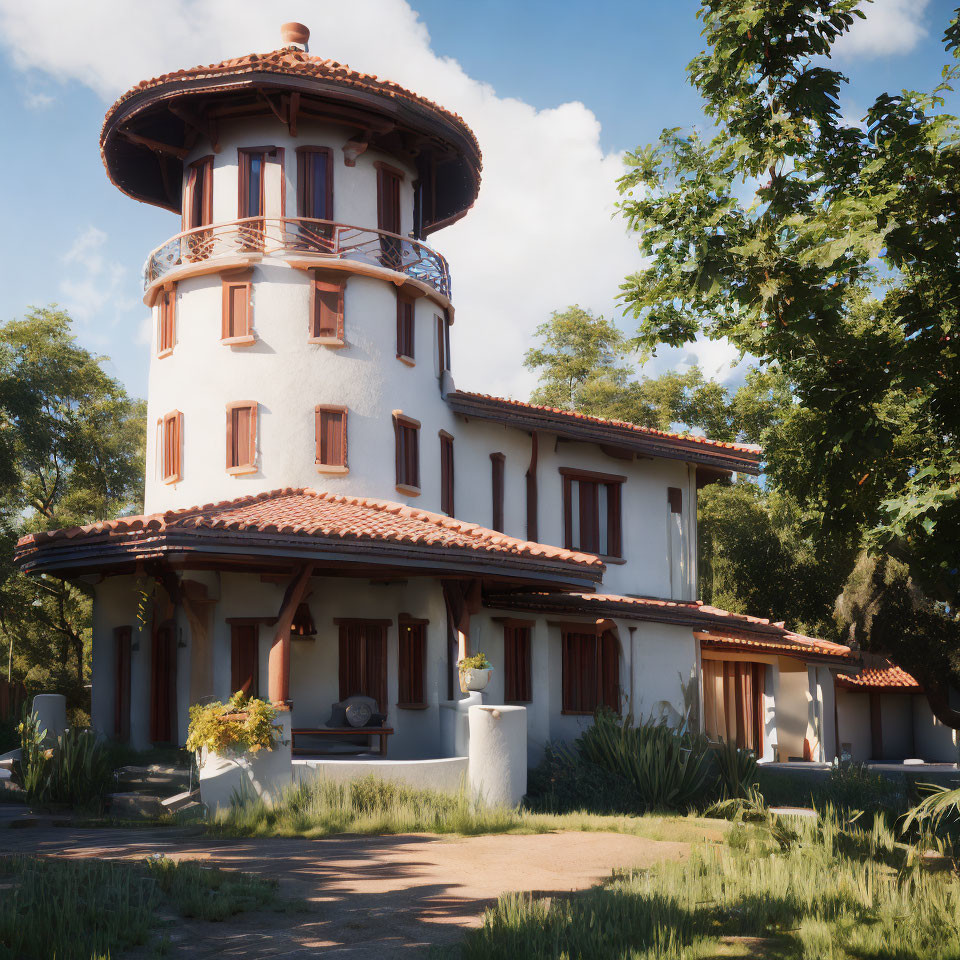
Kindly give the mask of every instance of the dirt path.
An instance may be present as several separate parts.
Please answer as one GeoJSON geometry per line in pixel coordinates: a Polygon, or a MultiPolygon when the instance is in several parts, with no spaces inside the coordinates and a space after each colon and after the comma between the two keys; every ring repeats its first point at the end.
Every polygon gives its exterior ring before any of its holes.
{"type": "Polygon", "coordinates": [[[73,857],[140,858],[157,852],[179,859],[203,859],[212,865],[278,877],[283,894],[311,901],[310,912],[281,914],[265,912],[238,916],[225,923],[179,922],[167,931],[172,947],[165,956],[177,958],[306,958],[322,948],[325,956],[386,960],[420,955],[429,945],[455,942],[463,927],[479,924],[481,911],[505,891],[531,891],[545,896],[586,888],[608,877],[613,869],[643,866],[687,855],[688,843],[656,841],[614,833],[571,833],[450,838],[427,835],[380,837],[345,837],[315,840],[269,838],[242,840],[214,838],[172,830],[86,830],[38,827],[0,830],[0,852],[38,853],[73,857]]]}

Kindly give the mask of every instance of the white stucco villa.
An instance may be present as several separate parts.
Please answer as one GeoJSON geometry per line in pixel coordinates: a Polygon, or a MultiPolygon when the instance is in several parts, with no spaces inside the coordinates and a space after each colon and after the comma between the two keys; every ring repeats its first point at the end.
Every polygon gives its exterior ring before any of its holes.
{"type": "Polygon", "coordinates": [[[137,84],[108,110],[100,139],[106,174],[126,195],[179,214],[182,230],[148,256],[144,295],[156,328],[150,371],[145,515],[26,537],[17,547],[22,569],[89,583],[94,593],[93,722],[99,730],[137,745],[184,741],[190,704],[242,689],[290,706],[296,751],[366,750],[368,739],[394,759],[451,757],[458,749],[451,716],[461,698],[457,661],[482,650],[494,665],[487,701],[525,705],[530,763],[548,741],[574,738],[600,703],[638,715],[698,716],[707,731],[755,748],[764,759],[833,759],[839,748],[834,678],[859,662],[849,648],[796,635],[780,624],[729,613],[697,602],[697,490],[723,476],[758,472],[761,452],[755,447],[663,432],[455,389],[450,348],[454,306],[448,263],[424,238],[467,214],[480,189],[481,149],[462,118],[395,84],[306,54],[307,29],[288,23],[282,49],[173,73],[137,84]],[[376,701],[386,733],[341,744],[323,736],[335,704],[360,693],[376,701]]]}

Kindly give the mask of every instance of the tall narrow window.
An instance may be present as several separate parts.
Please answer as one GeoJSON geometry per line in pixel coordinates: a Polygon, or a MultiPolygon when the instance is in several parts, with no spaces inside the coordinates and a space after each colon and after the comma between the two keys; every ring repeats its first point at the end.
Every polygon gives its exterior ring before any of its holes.
{"type": "Polygon", "coordinates": [[[702,666],[704,717],[704,731],[710,739],[736,743],[740,749],[753,749],[758,757],[762,754],[763,742],[764,690],[767,666],[763,663],[722,661],[703,659],[702,666]]]}
{"type": "Polygon", "coordinates": [[[121,626],[114,629],[115,667],[114,726],[114,735],[124,742],[129,739],[130,728],[131,660],[131,646],[132,628],[128,626],[121,626]]]}
{"type": "Polygon", "coordinates": [[[561,468],[560,472],[563,478],[564,516],[564,544],[566,548],[617,558],[622,557],[621,512],[621,489],[626,477],[571,470],[561,468]]]}
{"type": "Polygon", "coordinates": [[[391,233],[401,234],[400,185],[404,175],[400,170],[380,162],[376,162],[377,176],[377,194],[378,228],[391,233]]]}
{"type": "Polygon", "coordinates": [[[253,310],[252,270],[232,271],[222,274],[222,319],[221,342],[231,345],[243,345],[253,343],[255,339],[252,322],[253,310]]]}
{"type": "Polygon", "coordinates": [[[311,322],[309,341],[330,346],[344,346],[344,294],[345,280],[342,274],[319,271],[313,271],[311,322]]]}
{"type": "Polygon", "coordinates": [[[194,162],[187,168],[182,209],[183,215],[183,230],[188,231],[210,225],[213,221],[212,200],[212,188],[213,156],[206,156],[194,162]]]}
{"type": "Polygon", "coordinates": [[[400,492],[415,495],[420,493],[419,458],[419,438],[420,422],[405,416],[399,411],[394,411],[395,440],[396,486],[400,492]]]}
{"type": "Polygon", "coordinates": [[[173,352],[176,339],[176,314],[177,292],[176,285],[174,284],[161,290],[157,298],[158,312],[158,357],[165,357],[173,352]]]}
{"type": "Polygon", "coordinates": [[[376,700],[380,713],[387,713],[387,650],[386,637],[389,621],[357,620],[336,620],[339,627],[339,698],[341,702],[352,696],[359,695],[371,697],[376,700]]]}
{"type": "Polygon", "coordinates": [[[491,465],[492,513],[492,529],[503,532],[504,528],[505,459],[504,454],[500,453],[490,453],[491,465]]]}
{"type": "Polygon", "coordinates": [[[455,509],[454,502],[454,437],[445,431],[440,431],[441,499],[441,510],[450,517],[454,516],[455,509]]]}
{"type": "Polygon", "coordinates": [[[442,377],[444,372],[451,370],[450,349],[450,325],[446,315],[435,314],[434,319],[436,335],[438,366],[438,376],[442,377]]]}
{"type": "Polygon", "coordinates": [[[415,300],[408,296],[398,291],[397,296],[397,357],[403,361],[412,365],[415,361],[415,300]]]}
{"type": "Polygon", "coordinates": [[[182,477],[181,452],[182,446],[183,414],[178,411],[172,411],[158,421],[158,431],[159,439],[158,460],[160,465],[163,482],[170,483],[179,481],[182,477]]]}
{"type": "Polygon", "coordinates": [[[239,173],[238,218],[249,220],[239,228],[244,249],[263,250],[265,225],[263,219],[251,220],[247,218],[284,217],[283,148],[273,147],[239,148],[238,155],[239,173]]]}
{"type": "Polygon", "coordinates": [[[528,702],[532,700],[531,663],[531,638],[532,626],[529,622],[507,621],[504,625],[504,699],[508,702],[528,702]]]}
{"type": "MultiPolygon", "coordinates": [[[[377,197],[378,229],[393,234],[401,234],[400,186],[403,176],[401,171],[380,162],[376,162],[377,176],[377,197]]],[[[397,236],[380,236],[380,263],[389,269],[400,270],[403,266],[403,241],[397,236]]]]}
{"type": "Polygon", "coordinates": [[[333,220],[333,170],[332,153],[330,148],[308,146],[297,148],[298,189],[297,198],[297,216],[308,221],[328,221],[323,223],[311,222],[301,222],[298,226],[303,249],[319,252],[331,252],[333,248],[334,227],[328,222],[333,220]]]}
{"type": "Polygon", "coordinates": [[[258,625],[254,623],[232,623],[231,628],[231,694],[241,691],[249,697],[258,697],[259,658],[258,625]]]}
{"type": "Polygon", "coordinates": [[[398,706],[406,708],[426,708],[424,675],[426,658],[426,629],[428,621],[415,619],[402,614],[398,619],[399,636],[398,641],[398,706]]]}
{"type": "Polygon", "coordinates": [[[618,712],[620,708],[619,667],[619,651],[617,642],[612,632],[606,631],[599,636],[584,624],[584,633],[572,628],[562,630],[562,712],[591,714],[601,705],[618,712]]]}
{"type": "Polygon", "coordinates": [[[256,472],[256,444],[258,403],[245,401],[228,404],[226,410],[226,470],[233,475],[256,472]]]}
{"type": "Polygon", "coordinates": [[[316,464],[319,471],[329,473],[347,473],[347,408],[318,405],[315,409],[316,464]]]}

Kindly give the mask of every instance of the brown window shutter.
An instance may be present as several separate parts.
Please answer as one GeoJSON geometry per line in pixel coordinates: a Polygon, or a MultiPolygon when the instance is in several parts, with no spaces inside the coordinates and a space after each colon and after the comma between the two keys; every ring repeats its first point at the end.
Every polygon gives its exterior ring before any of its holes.
{"type": "Polygon", "coordinates": [[[583,633],[564,629],[562,636],[563,655],[562,664],[562,709],[567,712],[582,713],[593,713],[599,701],[600,692],[600,677],[598,666],[597,638],[595,634],[583,633]]]}
{"type": "Polygon", "coordinates": [[[163,419],[162,430],[163,452],[162,450],[163,478],[167,481],[175,481],[181,479],[181,460],[182,426],[183,414],[175,411],[166,415],[163,419]]]}
{"type": "Polygon", "coordinates": [[[346,444],[347,413],[343,409],[318,406],[316,410],[316,464],[347,467],[346,444]]]}
{"type": "Polygon", "coordinates": [[[227,428],[226,433],[227,452],[226,459],[227,468],[252,467],[256,464],[256,440],[258,413],[258,405],[254,403],[238,403],[228,405],[226,413],[227,428]]]}
{"type": "Polygon", "coordinates": [[[672,513],[680,514],[682,511],[682,489],[675,487],[668,487],[668,502],[672,513]]]}
{"type": "Polygon", "coordinates": [[[573,526],[572,522],[573,510],[573,489],[571,477],[564,475],[563,480],[564,533],[564,547],[567,549],[574,549],[573,538],[573,526]]]}
{"type": "Polygon", "coordinates": [[[397,411],[394,415],[394,420],[396,447],[396,484],[419,488],[419,424],[401,415],[397,411]]]}
{"type": "Polygon", "coordinates": [[[532,698],[530,666],[531,627],[506,624],[504,628],[504,661],[505,677],[504,684],[506,701],[529,702],[532,698]]]}
{"type": "Polygon", "coordinates": [[[200,212],[202,222],[196,226],[205,226],[213,223],[213,207],[212,203],[213,197],[213,158],[210,157],[205,159],[202,165],[202,177],[201,181],[203,194],[200,212]]]}
{"type": "Polygon", "coordinates": [[[175,285],[161,291],[158,301],[159,309],[159,327],[158,350],[161,354],[174,348],[175,341],[175,325],[177,294],[175,285]]]}
{"type": "Polygon", "coordinates": [[[256,624],[231,624],[231,695],[239,691],[250,697],[256,697],[258,693],[258,674],[259,670],[258,643],[258,628],[256,624]]]}
{"type": "Polygon", "coordinates": [[[579,510],[580,538],[579,549],[588,552],[599,553],[599,489],[597,483],[582,479],[578,481],[579,495],[579,510]]]}
{"type": "Polygon", "coordinates": [[[405,295],[398,293],[397,298],[397,357],[415,358],[415,312],[414,301],[405,295]]]}
{"type": "Polygon", "coordinates": [[[129,739],[131,679],[131,648],[132,628],[128,626],[121,626],[114,629],[115,669],[114,724],[114,733],[117,738],[124,741],[129,739]]]}
{"type": "Polygon", "coordinates": [[[402,176],[401,172],[380,163],[377,167],[377,189],[378,229],[397,234],[401,233],[400,212],[400,183],[402,176]]]}
{"type": "Polygon", "coordinates": [[[344,282],[327,279],[319,274],[315,274],[313,285],[313,320],[311,334],[312,338],[333,338],[342,341],[344,336],[344,282]]]}
{"type": "Polygon", "coordinates": [[[619,653],[619,648],[616,638],[612,632],[606,630],[602,635],[600,643],[600,664],[602,704],[606,706],[615,712],[620,713],[619,653]]]}
{"type": "Polygon", "coordinates": [[[319,147],[297,147],[298,180],[297,215],[305,218],[325,220],[333,220],[333,186],[332,153],[329,148],[319,147]]]}
{"type": "Polygon", "coordinates": [[[618,558],[622,556],[622,519],[621,496],[622,483],[609,483],[607,487],[607,555],[618,558]]]}
{"type": "Polygon", "coordinates": [[[408,622],[402,619],[399,622],[398,674],[398,704],[404,706],[419,706],[425,704],[424,689],[424,674],[426,629],[424,624],[408,622]]]}
{"type": "Polygon", "coordinates": [[[454,502],[454,444],[453,437],[448,434],[440,433],[441,453],[441,510],[449,516],[454,516],[455,509],[454,502]]]}
{"type": "Polygon", "coordinates": [[[223,277],[222,282],[222,339],[229,339],[250,336],[252,328],[251,316],[252,285],[249,279],[240,279],[223,277]]]}
{"type": "Polygon", "coordinates": [[[181,230],[186,231],[198,225],[192,222],[198,181],[198,169],[197,165],[190,165],[187,170],[182,197],[181,230]]]}
{"type": "Polygon", "coordinates": [[[494,453],[490,455],[492,471],[491,481],[492,485],[492,528],[503,533],[504,525],[504,516],[505,458],[503,453],[494,453]]]}

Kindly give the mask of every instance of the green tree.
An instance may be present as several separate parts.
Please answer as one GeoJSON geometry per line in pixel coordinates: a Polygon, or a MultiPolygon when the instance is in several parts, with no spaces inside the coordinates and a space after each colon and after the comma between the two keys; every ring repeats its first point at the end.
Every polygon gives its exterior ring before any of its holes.
{"type": "Polygon", "coordinates": [[[53,307],[30,310],[24,318],[0,324],[0,442],[3,446],[5,472],[0,477],[0,633],[7,656],[6,671],[26,680],[32,686],[52,686],[68,694],[74,707],[82,699],[82,686],[89,673],[90,601],[82,586],[52,578],[27,578],[14,569],[11,558],[16,539],[28,532],[77,525],[142,509],[145,403],[129,397],[121,384],[104,372],[103,359],[76,345],[68,313],[53,307]]]}
{"type": "MultiPolygon", "coordinates": [[[[770,472],[782,488],[793,490],[825,536],[868,530],[873,543],[904,559],[915,581],[956,608],[960,585],[955,543],[960,535],[960,489],[958,327],[960,236],[960,136],[956,120],[942,111],[942,97],[958,68],[944,68],[944,83],[931,93],[909,91],[876,97],[863,128],[844,121],[838,102],[844,75],[825,66],[825,56],[859,13],[857,0],[705,0],[700,9],[707,49],[690,63],[689,74],[717,131],[711,138],[666,129],[656,144],[630,153],[621,183],[622,210],[650,264],[625,282],[623,296],[640,323],[636,343],[645,350],[691,342],[698,336],[727,339],[764,366],[776,363],[788,379],[799,405],[811,413],[798,460],[770,455],[770,472]]],[[[947,49],[956,51],[960,28],[954,19],[945,36],[947,49]]]]}

